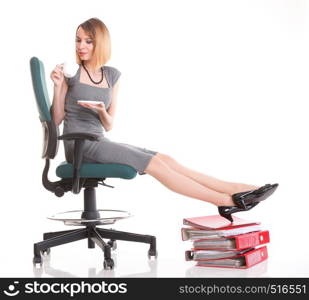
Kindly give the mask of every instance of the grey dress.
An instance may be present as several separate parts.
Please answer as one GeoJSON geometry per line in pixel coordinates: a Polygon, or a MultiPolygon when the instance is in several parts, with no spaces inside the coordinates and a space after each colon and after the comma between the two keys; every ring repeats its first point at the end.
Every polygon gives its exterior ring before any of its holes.
{"type": "MultiPolygon", "coordinates": [[[[131,166],[141,175],[145,174],[145,170],[151,159],[157,152],[128,144],[122,143],[114,142],[104,136],[104,130],[98,114],[95,110],[83,107],[77,103],[77,100],[92,100],[105,102],[104,103],[107,110],[111,104],[112,88],[122,73],[115,68],[110,66],[103,66],[104,75],[108,83],[109,88],[104,88],[93,86],[80,82],[80,67],[74,77],[65,79],[68,84],[68,90],[65,99],[65,113],[63,133],[82,132],[99,134],[101,136],[99,140],[94,142],[86,141],[84,151],[83,162],[88,163],[112,163],[125,164],[131,166]]],[[[74,141],[64,141],[65,155],[67,161],[72,163],[74,141]]]]}

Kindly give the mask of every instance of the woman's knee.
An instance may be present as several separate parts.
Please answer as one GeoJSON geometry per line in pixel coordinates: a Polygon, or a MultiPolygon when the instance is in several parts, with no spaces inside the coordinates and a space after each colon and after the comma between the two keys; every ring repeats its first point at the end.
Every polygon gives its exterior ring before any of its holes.
{"type": "Polygon", "coordinates": [[[159,170],[165,167],[166,165],[162,159],[160,157],[159,153],[158,153],[152,157],[146,169],[145,168],[145,172],[150,174],[159,170]]]}
{"type": "Polygon", "coordinates": [[[173,158],[169,155],[168,154],[160,153],[158,151],[157,155],[161,160],[167,163],[175,161],[174,158],[173,158]]]}

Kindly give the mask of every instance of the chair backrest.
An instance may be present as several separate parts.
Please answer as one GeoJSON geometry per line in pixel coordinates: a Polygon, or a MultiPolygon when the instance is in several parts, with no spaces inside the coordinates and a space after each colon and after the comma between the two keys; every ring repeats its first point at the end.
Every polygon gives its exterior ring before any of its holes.
{"type": "Polygon", "coordinates": [[[53,121],[50,111],[51,106],[46,86],[44,66],[42,62],[36,57],[32,57],[30,60],[30,65],[32,80],[33,88],[36,100],[37,107],[39,112],[39,117],[43,127],[43,150],[42,157],[45,158],[52,159],[56,156],[58,149],[59,142],[58,140],[59,130],[53,121]]]}

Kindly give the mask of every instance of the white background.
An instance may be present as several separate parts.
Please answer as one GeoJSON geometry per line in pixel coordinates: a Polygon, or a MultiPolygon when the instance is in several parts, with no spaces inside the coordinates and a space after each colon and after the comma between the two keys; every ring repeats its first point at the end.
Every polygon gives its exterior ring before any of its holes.
{"type": "MultiPolygon", "coordinates": [[[[308,0],[249,0],[125,1],[8,1],[0,11],[1,39],[1,161],[0,276],[152,276],[167,277],[200,276],[204,277],[225,276],[309,276],[308,235],[308,141],[309,19],[308,0]],[[184,165],[224,180],[260,185],[277,182],[281,185],[274,195],[251,211],[241,213],[236,216],[262,222],[264,229],[270,230],[269,258],[267,262],[247,270],[234,270],[195,268],[193,263],[184,261],[184,251],[190,248],[190,243],[181,241],[180,232],[183,217],[217,214],[216,206],[173,193],[149,175],[138,176],[133,180],[110,179],[105,183],[114,185],[116,189],[99,188],[97,192],[98,207],[129,210],[135,217],[115,224],[114,229],[157,235],[159,256],[157,262],[148,265],[147,256],[148,245],[119,242],[116,257],[117,265],[114,271],[102,271],[103,257],[99,249],[87,250],[86,241],[54,248],[42,274],[32,271],[33,243],[41,240],[43,232],[69,229],[60,223],[45,219],[56,212],[83,208],[82,192],[79,196],[68,193],[60,199],[42,188],[41,177],[44,162],[41,158],[42,132],[31,83],[29,60],[34,55],[44,62],[49,93],[52,100],[52,82],[48,76],[55,64],[74,58],[74,38],[76,27],[90,17],[99,17],[109,28],[112,40],[112,59],[106,64],[115,67],[122,72],[117,112],[113,130],[105,134],[111,139],[169,154],[184,165]]],[[[50,179],[56,180],[55,167],[65,159],[62,144],[50,171],[50,179]]]]}

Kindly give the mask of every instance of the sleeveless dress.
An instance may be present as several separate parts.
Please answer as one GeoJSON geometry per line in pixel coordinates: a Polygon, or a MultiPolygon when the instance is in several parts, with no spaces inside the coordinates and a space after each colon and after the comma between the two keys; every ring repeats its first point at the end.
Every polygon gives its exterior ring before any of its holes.
{"type": "MultiPolygon", "coordinates": [[[[108,84],[108,88],[104,88],[93,86],[80,82],[80,78],[81,66],[73,78],[65,78],[68,85],[68,90],[65,97],[65,112],[63,134],[77,132],[94,133],[100,135],[99,141],[85,141],[83,162],[88,163],[112,163],[125,164],[131,166],[141,175],[146,174],[144,171],[148,165],[151,159],[158,152],[128,144],[115,142],[104,136],[104,128],[96,111],[77,104],[77,100],[92,100],[105,102],[104,103],[107,110],[111,104],[112,88],[122,73],[115,68],[110,66],[103,66],[103,71],[108,84]]],[[[74,141],[64,141],[65,157],[68,162],[72,164],[73,158],[74,141]]]]}

